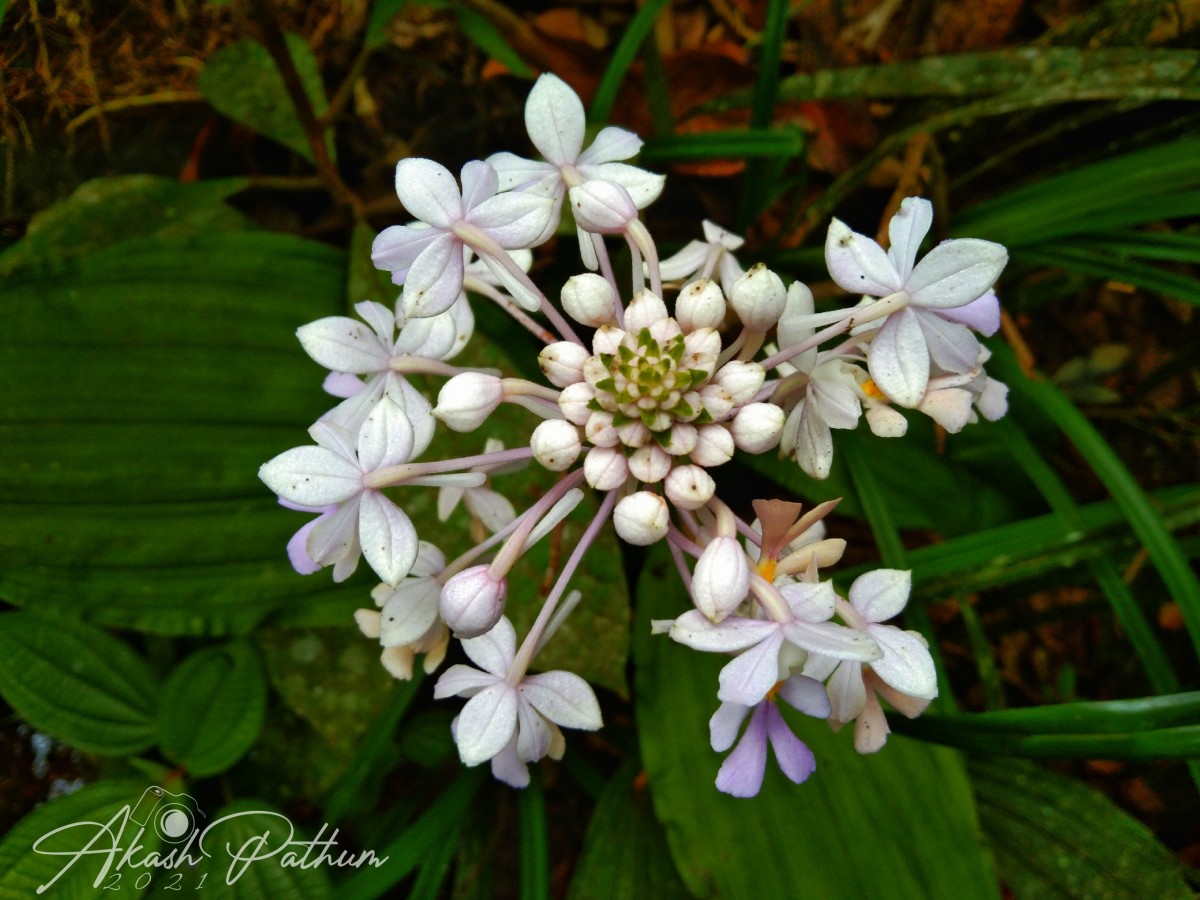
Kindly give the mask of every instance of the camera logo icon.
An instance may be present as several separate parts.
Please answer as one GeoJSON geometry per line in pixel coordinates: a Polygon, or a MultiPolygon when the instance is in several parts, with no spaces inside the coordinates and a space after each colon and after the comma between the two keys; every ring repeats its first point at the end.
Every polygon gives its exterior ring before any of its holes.
{"type": "Polygon", "coordinates": [[[194,798],[184,793],[171,793],[158,786],[151,786],[146,789],[130,814],[130,820],[145,828],[152,828],[161,839],[169,843],[180,843],[203,827],[206,816],[198,807],[194,798]]]}

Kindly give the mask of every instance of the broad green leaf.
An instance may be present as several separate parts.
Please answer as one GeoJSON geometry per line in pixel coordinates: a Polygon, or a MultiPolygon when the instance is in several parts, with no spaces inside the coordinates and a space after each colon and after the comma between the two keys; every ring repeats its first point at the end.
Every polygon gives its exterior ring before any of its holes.
{"type": "Polygon", "coordinates": [[[243,634],[277,608],[301,609],[332,596],[360,596],[361,585],[333,586],[326,573],[303,579],[288,564],[284,545],[304,518],[279,507],[255,476],[259,465],[285,449],[308,442],[303,429],[331,405],[320,388],[323,371],[305,355],[293,336],[297,326],[342,309],[345,279],[344,257],[329,247],[264,232],[208,232],[149,240],[126,240],[47,269],[27,264],[6,279],[6,326],[0,339],[0,501],[6,514],[0,527],[0,595],[10,602],[112,625],[165,634],[243,634]]]}
{"type": "MultiPolygon", "coordinates": [[[[318,838],[305,835],[286,815],[263,800],[246,798],[237,800],[212,812],[205,821],[204,849],[207,853],[195,867],[180,868],[185,877],[178,883],[158,875],[151,896],[165,900],[182,895],[178,891],[200,891],[196,896],[212,895],[231,900],[321,900],[332,897],[329,863],[313,864],[321,850],[321,844],[314,845],[311,850],[302,846],[284,847],[288,841],[304,842],[318,838]]],[[[319,837],[322,841],[333,837],[334,844],[325,849],[325,854],[336,861],[342,853],[351,863],[372,848],[350,847],[327,828],[319,837]]]]}
{"type": "Polygon", "coordinates": [[[140,752],[154,743],[154,716],[157,680],[144,660],[125,643],[91,625],[67,618],[26,612],[11,612],[0,615],[0,693],[12,708],[34,726],[82,750],[115,756],[140,752]]]}
{"type": "Polygon", "coordinates": [[[1148,829],[1090,787],[1027,762],[992,757],[972,759],[969,768],[975,787],[984,831],[994,851],[1000,877],[1020,900],[1071,897],[1098,897],[1134,900],[1152,897],[1167,900],[1186,900],[1194,895],[1185,881],[1184,869],[1169,850],[1162,846],[1148,829]]]}
{"type": "MultiPolygon", "coordinates": [[[[283,80],[267,49],[249,37],[225,47],[209,58],[198,79],[200,91],[212,106],[232,119],[290,148],[311,162],[313,158],[312,148],[298,119],[283,80]]],[[[317,59],[301,36],[290,33],[286,37],[289,53],[316,116],[321,117],[328,107],[317,59]]],[[[327,136],[326,140],[331,160],[336,158],[332,139],[327,136]]]]}
{"type": "MultiPolygon", "coordinates": [[[[394,681],[379,662],[379,644],[365,638],[351,623],[341,628],[289,630],[274,628],[261,629],[256,635],[271,684],[286,705],[315,729],[326,742],[329,754],[344,767],[353,756],[364,733],[384,704],[394,681]]],[[[361,587],[363,606],[374,606],[367,591],[361,587]]]]}
{"type": "MultiPolygon", "coordinates": [[[[135,808],[148,785],[133,780],[111,780],[86,786],[76,792],[41,805],[18,822],[0,842],[0,900],[27,900],[38,895],[40,888],[45,888],[43,896],[65,900],[95,900],[105,888],[122,891],[121,896],[140,896],[145,892],[134,887],[144,869],[119,865],[124,850],[139,830],[137,825],[125,822],[124,807],[135,808]],[[98,839],[91,855],[75,857],[94,837],[98,839]],[[119,845],[122,849],[111,856],[98,852],[119,845]],[[109,823],[111,827],[107,835],[97,826],[109,823]],[[65,829],[52,837],[45,837],[58,829],[65,829]]],[[[158,849],[159,841],[153,829],[146,829],[138,840],[146,855],[158,849]]],[[[166,872],[157,872],[148,881],[165,876],[166,872]]],[[[134,855],[137,862],[145,858],[141,855],[134,855]]]]}
{"type": "Polygon", "coordinates": [[[804,785],[792,785],[768,762],[766,779],[759,797],[743,801],[718,793],[713,783],[722,758],[708,747],[708,719],[716,709],[717,674],[725,659],[700,653],[650,633],[649,620],[674,617],[691,605],[665,552],[651,555],[638,588],[638,619],[635,640],[637,714],[642,754],[659,820],[663,823],[675,862],[689,889],[700,897],[793,897],[799,884],[807,898],[873,896],[886,884],[889,897],[998,897],[998,893],[981,842],[970,786],[959,755],[894,736],[877,755],[856,755],[847,730],[835,736],[825,723],[791,717],[791,724],[816,755],[817,771],[804,785]]]}
{"type": "Polygon", "coordinates": [[[159,699],[158,733],[161,749],[167,758],[185,767],[190,775],[198,777],[216,774],[230,767],[254,746],[262,730],[266,711],[267,687],[261,662],[253,645],[245,641],[236,641],[225,645],[206,648],[187,657],[168,677],[159,699]]]}
{"type": "Polygon", "coordinates": [[[636,784],[637,767],[626,763],[606,783],[591,818],[582,853],[572,878],[569,895],[572,900],[636,900],[643,897],[651,897],[661,900],[683,899],[689,896],[671,860],[663,829],[655,818],[648,791],[636,784]]]}
{"type": "Polygon", "coordinates": [[[203,181],[187,184],[155,175],[124,175],[94,179],[84,183],[67,199],[34,216],[23,239],[0,255],[0,275],[7,275],[24,265],[45,265],[65,259],[86,254],[135,237],[183,237],[218,231],[241,230],[250,227],[250,221],[224,201],[245,187],[248,179],[236,178],[203,181]]]}
{"type": "Polygon", "coordinates": [[[520,833],[520,894],[523,900],[549,900],[550,894],[551,863],[549,853],[545,801],[540,784],[536,779],[532,779],[529,785],[521,791],[517,799],[517,814],[520,833]]]}

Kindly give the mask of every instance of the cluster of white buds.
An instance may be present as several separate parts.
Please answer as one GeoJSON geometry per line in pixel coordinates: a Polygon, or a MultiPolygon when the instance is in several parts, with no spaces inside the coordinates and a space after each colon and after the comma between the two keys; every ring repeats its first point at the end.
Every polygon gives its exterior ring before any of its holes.
{"type": "Polygon", "coordinates": [[[661,193],[665,179],[620,161],[635,157],[642,142],[630,132],[606,127],[584,151],[584,107],[565,82],[544,74],[528,96],[525,121],[541,162],[503,153],[465,165],[460,180],[431,160],[406,159],[397,166],[396,192],[416,221],[384,230],[375,241],[372,259],[403,287],[394,309],[369,301],[355,307],[363,321],[333,316],[299,329],[302,346],[331,372],[324,386],[343,401],[309,430],[316,446],[294,447],[264,465],[259,474],[285,505],[318,514],[288,544],[293,565],[304,574],[332,565],[335,580],[346,579],[363,556],[382,581],[356,619],[364,634],[381,642],[383,665],[398,678],[410,678],[417,653],[429,673],[440,666],[454,637],[475,666],[453,665],[439,678],[434,696],[469,698],[452,729],[464,764],[491,763],[495,777],[519,787],[529,782],[528,763],[564,752],[562,728],[600,728],[599,704],[585,680],[564,671],[527,674],[536,656],[582,598],[567,584],[607,522],[630,545],[666,542],[695,606],[655,628],[698,650],[734,655],[722,671],[710,736],[713,749],[730,752],[717,777],[718,788],[741,797],[758,792],[770,744],[784,774],[799,783],[816,763],[779,714],[778,698],[837,727],[853,720],[858,751],[877,751],[888,735],[880,696],[904,715],[917,715],[938,692],[933,664],[922,637],[887,624],[908,602],[910,573],[884,569],[861,576],[842,599],[818,573],[840,559],[845,543],[823,537],[829,502],[806,512],[785,501],[754,501],[757,520],[748,522],[720,497],[711,471],[743,453],[779,451],[815,477],[827,476],[833,457],[832,429],[855,428],[863,415],[878,436],[900,437],[912,409],[954,432],[980,415],[992,420],[1006,412],[1006,389],[982,371],[988,354],[971,332],[994,333],[1000,312],[993,286],[1008,258],[1002,246],[979,240],[946,241],[916,262],[933,215],[928,201],[909,197],[891,222],[888,251],[834,219],[825,248],[833,281],[863,299],[843,309],[817,313],[810,290],[758,264],[745,269],[735,257],[743,240],[705,220],[704,236],[663,261],[639,213],[661,193]],[[600,503],[522,642],[505,614],[513,565],[577,507],[589,488],[600,503]],[[545,344],[537,360],[548,384],[450,363],[474,330],[467,291],[498,304],[545,344]],[[450,559],[418,535],[398,500],[401,487],[438,487],[441,518],[463,499],[487,538],[450,559]],[[528,444],[508,450],[492,439],[479,455],[421,462],[439,422],[460,433],[483,427],[501,404],[517,404],[529,413],[528,444]],[[554,234],[569,201],[585,271],[566,280],[554,304],[529,275],[533,248],[554,234]],[[520,512],[486,480],[531,459],[560,477],[536,503],[520,512]],[[633,258],[631,281],[624,292],[613,270],[605,236],[623,237],[633,258]],[[413,374],[445,378],[435,406],[405,379],[413,374]]]}

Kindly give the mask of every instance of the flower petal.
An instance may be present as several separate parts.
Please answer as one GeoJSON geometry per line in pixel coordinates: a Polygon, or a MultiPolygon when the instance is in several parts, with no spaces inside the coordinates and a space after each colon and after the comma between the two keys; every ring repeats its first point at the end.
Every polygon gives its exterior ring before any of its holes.
{"type": "Polygon", "coordinates": [[[883,653],[869,634],[829,622],[815,623],[802,622],[797,620],[783,626],[784,633],[790,642],[808,651],[836,658],[868,662],[879,659],[883,653]]]}
{"type": "Polygon", "coordinates": [[[539,712],[551,721],[561,726],[585,730],[597,730],[603,725],[598,703],[590,685],[578,675],[563,671],[553,671],[526,677],[517,688],[524,698],[539,712]]]}
{"type": "Polygon", "coordinates": [[[590,179],[599,179],[620,185],[629,195],[638,209],[643,209],[654,201],[660,196],[665,184],[665,176],[622,163],[608,163],[600,165],[580,167],[580,172],[590,179]]]}
{"type": "Polygon", "coordinates": [[[780,769],[791,781],[798,784],[803,782],[815,771],[816,765],[815,758],[810,749],[791,731],[774,703],[769,703],[765,713],[767,735],[780,769]]]}
{"type": "Polygon", "coordinates": [[[404,579],[396,588],[381,610],[381,644],[385,647],[405,645],[418,641],[437,620],[440,595],[440,586],[432,577],[404,579]]]}
{"type": "Polygon", "coordinates": [[[737,738],[738,732],[747,714],[751,711],[750,707],[734,703],[722,703],[709,721],[710,743],[713,750],[717,752],[723,752],[729,749],[737,738]]]}
{"type": "Polygon", "coordinates": [[[403,409],[385,394],[368,414],[359,430],[358,439],[358,456],[364,472],[372,472],[382,467],[396,465],[408,461],[413,447],[413,428],[403,409]]]}
{"type": "Polygon", "coordinates": [[[314,574],[322,567],[312,559],[306,548],[308,537],[313,529],[325,516],[323,515],[311,520],[304,525],[292,536],[287,545],[287,551],[290,561],[297,573],[304,575],[314,574]]]}
{"type": "Polygon", "coordinates": [[[999,330],[1001,322],[1001,313],[997,295],[992,291],[988,291],[979,298],[963,306],[937,310],[936,314],[951,321],[963,324],[985,336],[992,336],[999,330]]]}
{"type": "Polygon", "coordinates": [[[634,133],[617,127],[609,126],[602,129],[596,136],[590,146],[579,155],[577,160],[580,165],[595,165],[629,159],[637,155],[644,142],[634,133]]]}
{"type": "Polygon", "coordinates": [[[826,720],[831,714],[831,704],[825,685],[815,678],[802,675],[793,675],[782,682],[777,693],[794,708],[810,716],[826,720]]]}
{"type": "Polygon", "coordinates": [[[718,700],[751,706],[757,705],[780,679],[779,657],[784,635],[777,628],[773,633],[735,658],[722,669],[719,678],[718,700]]]}
{"type": "Polygon", "coordinates": [[[462,291],[463,267],[462,245],[457,238],[449,234],[443,234],[425,248],[409,270],[401,298],[402,308],[406,317],[425,317],[437,315],[444,312],[452,306],[462,291]]]}
{"type": "Polygon", "coordinates": [[[866,691],[864,685],[861,663],[845,661],[838,666],[828,684],[828,692],[831,704],[831,717],[833,721],[845,723],[853,720],[861,713],[866,703],[866,691]]]}
{"type": "Polygon", "coordinates": [[[415,528],[406,514],[390,500],[375,491],[366,491],[362,497],[359,524],[359,535],[363,556],[382,581],[394,587],[409,573],[416,558],[418,547],[418,538],[415,528]]]}
{"type": "Polygon", "coordinates": [[[900,290],[904,282],[884,250],[872,239],[855,232],[835,217],[829,228],[825,248],[826,263],[831,276],[839,286],[852,293],[865,294],[882,297],[900,290]]]}
{"type": "Polygon", "coordinates": [[[933,206],[927,199],[916,197],[909,197],[902,201],[900,208],[892,218],[889,224],[889,237],[890,245],[888,256],[901,277],[902,282],[907,279],[913,268],[920,245],[931,227],[933,215],[933,206]]]}
{"type": "Polygon", "coordinates": [[[489,198],[495,195],[499,187],[497,174],[494,168],[484,161],[472,160],[464,165],[460,174],[462,186],[462,202],[465,214],[469,214],[471,210],[489,198]]]}
{"type": "Polygon", "coordinates": [[[929,376],[929,354],[917,315],[911,308],[890,315],[870,344],[868,354],[868,368],[876,386],[898,405],[914,408],[924,396],[929,376]]]}
{"type": "Polygon", "coordinates": [[[756,706],[746,730],[738,744],[721,765],[716,780],[716,785],[719,790],[730,795],[743,798],[756,796],[761,788],[765,772],[767,749],[766,712],[765,704],[756,706]]]}
{"type": "Polygon", "coordinates": [[[827,479],[831,469],[834,453],[834,446],[831,432],[828,426],[817,412],[811,402],[806,401],[795,423],[794,438],[790,443],[794,443],[794,456],[801,469],[812,478],[827,479]]]}
{"type": "Polygon", "coordinates": [[[518,708],[519,700],[516,690],[503,681],[484,690],[469,700],[458,717],[455,738],[462,762],[468,766],[476,765],[491,758],[504,749],[516,733],[518,722],[518,708]]]}
{"type": "Polygon", "coordinates": [[[530,774],[527,766],[520,758],[518,750],[518,738],[515,732],[509,743],[491,759],[491,768],[494,778],[515,788],[526,788],[530,782],[530,774]]]}
{"type": "Polygon", "coordinates": [[[517,751],[519,759],[523,762],[532,762],[542,759],[549,752],[552,740],[551,724],[544,718],[528,703],[523,700],[518,705],[518,734],[517,751]]]}
{"type": "Polygon", "coordinates": [[[323,447],[305,446],[286,451],[259,467],[259,478],[277,495],[291,502],[318,507],[342,503],[362,491],[362,473],[357,466],[343,457],[323,447]]]}
{"type": "Polygon", "coordinates": [[[428,399],[405,379],[395,375],[395,383],[389,395],[403,410],[413,430],[413,443],[406,460],[418,458],[428,447],[433,437],[436,425],[432,412],[432,407],[428,399]]]}
{"type": "Polygon", "coordinates": [[[372,246],[372,261],[376,268],[391,272],[393,283],[403,284],[413,262],[430,243],[445,233],[440,230],[433,228],[421,221],[402,226],[390,226],[376,236],[372,246]]]}
{"type": "Polygon", "coordinates": [[[550,163],[525,159],[509,152],[500,152],[488,157],[486,161],[496,171],[500,190],[505,191],[515,190],[535,193],[545,196],[551,196],[556,192],[565,194],[565,186],[562,181],[558,168],[550,163]]]}
{"type": "Polygon", "coordinates": [[[488,633],[461,642],[463,649],[471,660],[479,667],[501,678],[506,677],[515,657],[516,647],[515,629],[507,617],[502,617],[488,633]]]}
{"type": "Polygon", "coordinates": [[[306,352],[319,364],[334,371],[364,374],[377,372],[387,368],[390,351],[371,328],[359,321],[346,317],[337,316],[323,318],[303,326],[297,330],[297,336],[306,352]]]}
{"type": "Polygon", "coordinates": [[[503,247],[508,250],[525,249],[535,246],[548,237],[545,233],[555,207],[554,199],[529,193],[512,192],[498,195],[483,202],[469,213],[467,219],[474,225],[484,230],[503,247]]]}
{"type": "Polygon", "coordinates": [[[677,618],[671,626],[670,635],[672,639],[695,649],[707,652],[731,652],[745,649],[759,643],[779,627],[777,623],[767,621],[737,617],[730,617],[718,624],[714,624],[698,610],[690,610],[677,618]]]}
{"type": "Polygon", "coordinates": [[[917,309],[913,311],[920,324],[930,358],[940,368],[946,372],[959,374],[968,372],[975,366],[979,358],[980,344],[970,330],[964,325],[948,321],[935,313],[917,309]]]}
{"type": "Polygon", "coordinates": [[[497,677],[463,664],[456,664],[447,669],[439,678],[434,690],[434,699],[443,699],[453,696],[473,697],[483,690],[497,683],[497,677]]]}
{"type": "Polygon", "coordinates": [[[782,586],[780,590],[794,616],[806,622],[815,623],[828,621],[834,614],[837,596],[830,582],[808,583],[802,581],[782,586]]]}
{"type": "Polygon", "coordinates": [[[448,228],[463,217],[464,211],[461,192],[451,172],[441,165],[429,159],[409,158],[400,161],[397,166],[395,180],[397,195],[407,210],[417,219],[437,228],[448,228]]]}
{"type": "Polygon", "coordinates": [[[700,271],[704,265],[708,252],[708,244],[694,240],[689,242],[677,253],[660,261],[660,276],[665,281],[676,281],[685,279],[700,271]]]}
{"type": "Polygon", "coordinates": [[[319,566],[326,566],[337,563],[348,558],[353,558],[356,564],[361,552],[358,536],[358,526],[360,502],[357,497],[338,508],[333,514],[319,518],[309,533],[306,542],[305,549],[309,557],[319,566]]]}
{"type": "Polygon", "coordinates": [[[882,680],[895,689],[914,697],[929,699],[936,697],[938,692],[935,668],[929,650],[920,636],[916,633],[885,625],[868,626],[869,633],[882,647],[884,654],[883,658],[872,662],[871,667],[882,680]]]}
{"type": "Polygon", "coordinates": [[[547,72],[539,77],[528,97],[525,108],[525,122],[531,141],[544,158],[556,166],[576,162],[582,148],[586,124],[584,107],[576,93],[561,79],[547,72]]]}
{"type": "Polygon", "coordinates": [[[926,255],[905,280],[905,288],[915,306],[936,309],[943,309],[963,306],[979,298],[991,289],[1008,261],[1007,251],[1002,245],[979,239],[957,239],[943,242],[926,255]]]}
{"type": "Polygon", "coordinates": [[[509,525],[516,517],[515,508],[507,498],[495,491],[485,488],[476,488],[466,492],[466,506],[473,516],[480,520],[488,531],[494,534],[509,525]]]}
{"type": "Polygon", "coordinates": [[[871,623],[883,622],[892,618],[902,611],[907,603],[911,590],[911,571],[885,568],[871,571],[855,579],[849,590],[849,599],[852,605],[871,623]]]}

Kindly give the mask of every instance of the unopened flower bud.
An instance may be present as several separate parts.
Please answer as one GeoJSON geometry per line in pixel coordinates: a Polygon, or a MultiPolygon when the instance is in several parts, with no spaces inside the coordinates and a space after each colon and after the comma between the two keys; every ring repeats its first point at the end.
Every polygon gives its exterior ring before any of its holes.
{"type": "Polygon", "coordinates": [[[577,224],[585,231],[603,234],[619,234],[624,232],[629,222],[637,218],[638,213],[636,205],[626,190],[615,183],[598,179],[588,181],[582,185],[570,189],[569,194],[571,206],[577,224]]]}
{"type": "Polygon", "coordinates": [[[620,441],[617,430],[613,425],[613,414],[605,411],[592,413],[585,426],[585,435],[589,442],[598,447],[615,447],[620,441]]]}
{"type": "Polygon", "coordinates": [[[542,372],[551,383],[558,387],[565,387],[583,380],[583,367],[591,355],[585,347],[573,341],[561,341],[547,345],[539,354],[538,361],[542,372]]]}
{"type": "Polygon", "coordinates": [[[694,465],[675,466],[664,481],[664,491],[668,499],[678,508],[688,510],[698,509],[711,499],[715,491],[715,483],[711,476],[701,467],[694,465]]]}
{"type": "Polygon", "coordinates": [[[536,460],[546,468],[556,472],[566,470],[575,462],[581,450],[581,443],[577,426],[561,419],[551,419],[542,422],[535,428],[531,436],[530,445],[536,460]]]}
{"type": "Polygon", "coordinates": [[[662,446],[667,453],[673,456],[685,455],[692,452],[697,442],[697,430],[695,426],[682,422],[676,422],[671,428],[666,442],[662,446]]]}
{"type": "Polygon", "coordinates": [[[721,343],[720,334],[713,328],[703,328],[685,335],[685,351],[682,361],[682,365],[690,369],[701,369],[711,374],[715,367],[717,359],[721,351],[721,343]]]}
{"type": "Polygon", "coordinates": [[[668,317],[667,309],[662,299],[648,290],[641,290],[633,299],[626,310],[624,316],[624,327],[627,332],[636,334],[643,328],[649,328],[655,323],[668,317]]]}
{"type": "Polygon", "coordinates": [[[688,283],[681,290],[675,302],[675,317],[684,330],[690,332],[703,328],[718,328],[723,322],[728,308],[724,295],[716,282],[703,278],[688,283]]]}
{"type": "Polygon", "coordinates": [[[765,370],[757,363],[734,360],[729,362],[718,371],[714,378],[715,382],[729,392],[736,407],[749,403],[763,386],[765,379],[765,370]]]}
{"type": "Polygon", "coordinates": [[[624,484],[629,474],[625,456],[619,449],[600,447],[590,449],[584,461],[584,475],[589,485],[598,490],[605,491],[612,490],[624,484]]]}
{"type": "Polygon", "coordinates": [[[749,590],[750,578],[750,569],[745,553],[736,538],[728,536],[719,536],[708,544],[696,563],[691,586],[692,595],[697,609],[714,622],[719,622],[732,613],[745,598],[749,590]]]}
{"type": "Polygon", "coordinates": [[[625,447],[637,448],[642,446],[651,439],[651,434],[648,428],[639,420],[634,420],[618,427],[617,431],[621,442],[625,447]]]}
{"type": "Polygon", "coordinates": [[[596,396],[593,388],[584,382],[580,382],[566,387],[560,392],[558,403],[560,410],[569,422],[579,425],[585,424],[592,413],[588,405],[596,396]]]}
{"type": "Polygon", "coordinates": [[[734,442],[740,448],[752,453],[762,453],[776,446],[779,442],[785,422],[785,414],[777,405],[766,403],[751,403],[740,410],[731,422],[731,430],[734,442]]]}
{"type": "Polygon", "coordinates": [[[704,408],[714,420],[721,421],[734,407],[733,395],[722,385],[715,383],[709,383],[703,387],[699,393],[704,408]]]}
{"type": "MultiPolygon", "coordinates": [[[[814,300],[811,290],[804,283],[796,281],[788,288],[785,309],[778,322],[777,329],[778,344],[781,348],[793,345],[809,337],[813,332],[813,327],[802,324],[805,317],[810,316],[814,311],[814,300]]],[[[805,372],[809,369],[798,365],[793,360],[793,364],[805,372]]]]}
{"type": "Polygon", "coordinates": [[[503,384],[499,377],[482,373],[466,372],[455,376],[445,383],[439,393],[437,405],[431,413],[454,431],[469,432],[479,427],[496,410],[503,398],[503,384]]]}
{"type": "Polygon", "coordinates": [[[639,491],[620,500],[616,505],[613,516],[614,527],[620,537],[628,543],[639,546],[645,546],[655,543],[666,535],[669,519],[669,509],[664,499],[657,494],[647,491],[639,491]]]}
{"type": "Polygon", "coordinates": [[[652,323],[649,327],[650,335],[662,346],[672,339],[684,333],[679,325],[673,318],[662,318],[652,323]]]}
{"type": "Polygon", "coordinates": [[[616,354],[626,334],[624,330],[614,325],[604,325],[597,330],[593,338],[593,353],[598,354],[616,354]]]}
{"type": "Polygon", "coordinates": [[[722,465],[732,458],[735,447],[734,439],[727,428],[722,425],[705,425],[699,427],[696,447],[689,455],[693,462],[702,467],[708,468],[722,465]]]}
{"type": "Polygon", "coordinates": [[[479,636],[491,630],[499,620],[504,610],[507,581],[503,578],[496,579],[490,573],[489,566],[485,564],[469,568],[451,577],[442,588],[439,609],[441,617],[457,637],[465,639],[479,636]]]}
{"type": "Polygon", "coordinates": [[[765,332],[775,325],[784,311],[787,299],[787,291],[778,275],[759,262],[740,277],[731,290],[730,302],[744,325],[754,332],[765,332]]]}
{"type": "Polygon", "coordinates": [[[612,286],[605,278],[593,273],[577,274],[568,279],[561,292],[560,296],[563,307],[567,314],[580,324],[591,327],[598,327],[615,322],[616,295],[612,286]]]}
{"type": "Polygon", "coordinates": [[[641,482],[651,484],[659,482],[669,473],[672,463],[671,457],[657,443],[652,441],[638,449],[628,458],[628,465],[630,473],[641,482]]]}

